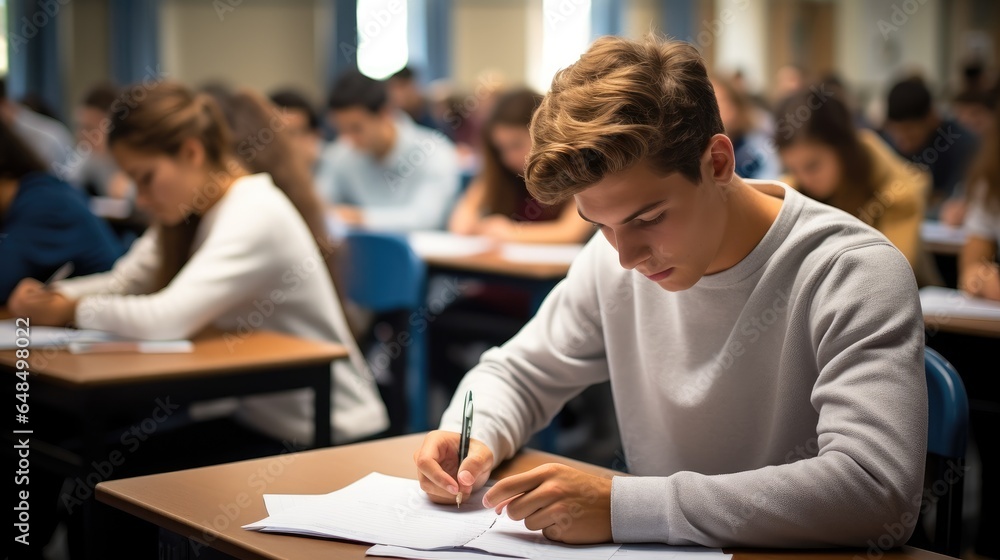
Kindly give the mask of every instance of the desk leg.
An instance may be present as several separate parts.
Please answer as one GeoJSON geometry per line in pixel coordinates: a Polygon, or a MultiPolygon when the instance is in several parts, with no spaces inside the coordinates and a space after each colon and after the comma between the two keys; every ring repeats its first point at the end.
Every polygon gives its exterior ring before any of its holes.
{"type": "Polygon", "coordinates": [[[184,537],[161,527],[159,531],[158,546],[158,560],[233,560],[233,557],[184,537]]]}
{"type": "Polygon", "coordinates": [[[314,384],[314,448],[328,447],[332,445],[332,431],[331,422],[332,400],[331,396],[332,386],[331,365],[317,367],[315,374],[316,380],[314,384]]]}

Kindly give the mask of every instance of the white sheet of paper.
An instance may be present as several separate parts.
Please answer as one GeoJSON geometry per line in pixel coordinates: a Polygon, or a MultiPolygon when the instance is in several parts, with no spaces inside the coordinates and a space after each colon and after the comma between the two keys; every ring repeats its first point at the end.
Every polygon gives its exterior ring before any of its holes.
{"type": "MultiPolygon", "coordinates": [[[[29,326],[28,332],[29,348],[54,347],[63,347],[74,341],[83,342],[96,342],[118,340],[125,340],[109,332],[90,330],[82,330],[43,326],[29,326]]],[[[18,333],[16,319],[0,320],[0,350],[8,350],[17,348],[18,333]]]]}
{"type": "MultiPolygon", "coordinates": [[[[697,547],[682,547],[659,544],[632,544],[621,546],[609,560],[731,560],[732,555],[724,553],[721,549],[697,547]]],[[[427,551],[382,545],[374,545],[365,552],[367,556],[408,558],[415,560],[483,560],[497,557],[483,552],[462,550],[437,550],[427,551]]]]}
{"type": "Polygon", "coordinates": [[[511,521],[505,514],[499,516],[490,508],[483,508],[481,504],[485,488],[474,494],[460,509],[451,504],[434,505],[420,489],[417,481],[372,473],[344,489],[324,495],[264,495],[269,516],[258,522],[246,525],[243,529],[337,538],[396,547],[416,553],[433,552],[456,552],[473,555],[468,558],[483,558],[481,551],[509,557],[596,560],[609,560],[620,545],[573,546],[556,543],[544,538],[541,533],[527,530],[522,522],[511,521]]]}
{"type": "Polygon", "coordinates": [[[269,513],[268,517],[258,522],[246,525],[245,529],[272,532],[282,532],[425,549],[448,548],[470,541],[490,527],[497,515],[481,505],[483,490],[476,494],[460,509],[453,505],[441,505],[430,502],[415,480],[393,477],[378,473],[372,473],[344,489],[322,496],[307,496],[289,506],[287,497],[281,500],[281,513],[269,513]]]}
{"type": "Polygon", "coordinates": [[[538,264],[570,264],[583,249],[583,244],[536,244],[506,243],[501,246],[501,256],[508,261],[538,264]]]}
{"type": "Polygon", "coordinates": [[[965,240],[967,235],[965,229],[949,226],[937,221],[928,220],[921,223],[921,239],[927,242],[955,245],[958,246],[964,245],[965,240]]]}
{"type": "Polygon", "coordinates": [[[495,245],[494,241],[486,237],[457,235],[440,231],[417,231],[409,234],[408,239],[412,249],[420,258],[455,258],[475,255],[484,253],[492,249],[495,245]]]}
{"type": "Polygon", "coordinates": [[[920,299],[923,313],[927,315],[982,319],[1000,320],[1000,302],[971,297],[956,290],[938,287],[925,287],[919,291],[920,299]]]}

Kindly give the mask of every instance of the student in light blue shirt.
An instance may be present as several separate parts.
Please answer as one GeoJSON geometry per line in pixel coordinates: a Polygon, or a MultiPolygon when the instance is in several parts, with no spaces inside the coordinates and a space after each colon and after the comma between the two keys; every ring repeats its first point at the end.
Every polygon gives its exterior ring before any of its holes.
{"type": "Polygon", "coordinates": [[[414,124],[409,117],[390,108],[385,84],[353,71],[338,78],[328,104],[331,119],[339,133],[338,140],[322,153],[317,176],[317,187],[336,217],[347,224],[377,230],[406,231],[443,228],[459,189],[459,166],[454,147],[442,133],[414,124]]]}

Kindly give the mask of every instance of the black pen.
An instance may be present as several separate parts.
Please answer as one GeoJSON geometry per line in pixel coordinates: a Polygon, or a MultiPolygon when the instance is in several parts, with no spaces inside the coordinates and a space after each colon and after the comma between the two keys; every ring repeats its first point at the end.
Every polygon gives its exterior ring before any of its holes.
{"type": "Polygon", "coordinates": [[[53,283],[63,280],[69,277],[72,273],[74,269],[74,265],[71,261],[64,264],[55,271],[43,284],[43,288],[46,289],[50,288],[53,283]]]}
{"type": "MultiPolygon", "coordinates": [[[[466,395],[464,405],[462,429],[460,435],[459,462],[459,469],[468,455],[470,443],[473,414],[473,405],[472,392],[470,389],[466,395]]],[[[463,494],[459,486],[459,491],[456,496],[456,505],[460,508],[463,494]]]]}

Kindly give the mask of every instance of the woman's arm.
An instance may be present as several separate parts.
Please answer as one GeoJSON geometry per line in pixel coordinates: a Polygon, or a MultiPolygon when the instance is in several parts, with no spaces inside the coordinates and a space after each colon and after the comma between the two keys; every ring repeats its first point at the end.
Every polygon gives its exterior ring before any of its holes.
{"type": "Polygon", "coordinates": [[[495,215],[483,219],[479,233],[490,236],[502,241],[524,243],[583,243],[593,232],[593,226],[583,220],[578,213],[574,203],[568,202],[556,220],[540,222],[515,222],[506,217],[495,215]]]}
{"type": "Polygon", "coordinates": [[[485,182],[477,177],[468,187],[458,201],[451,214],[448,225],[448,230],[453,233],[461,235],[472,235],[476,233],[478,228],[486,192],[485,182]]]}
{"type": "Polygon", "coordinates": [[[996,300],[1000,300],[1000,273],[995,262],[997,247],[997,241],[973,235],[969,235],[959,257],[959,285],[962,290],[974,296],[996,300]]]}

